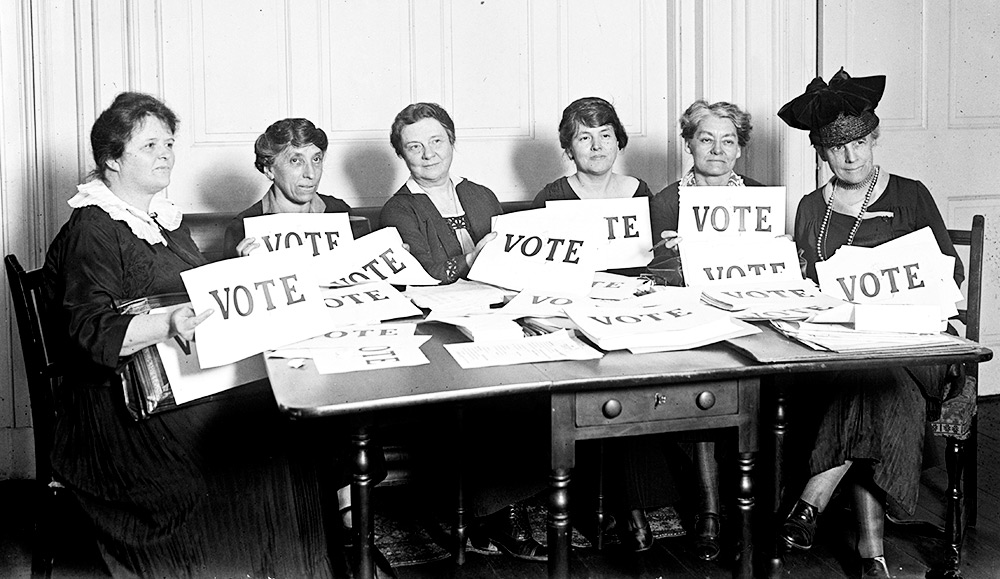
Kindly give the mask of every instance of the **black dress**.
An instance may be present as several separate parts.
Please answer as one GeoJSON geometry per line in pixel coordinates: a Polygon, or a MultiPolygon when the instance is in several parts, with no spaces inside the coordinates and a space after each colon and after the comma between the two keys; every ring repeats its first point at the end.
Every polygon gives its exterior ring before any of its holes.
{"type": "MultiPolygon", "coordinates": [[[[926,399],[940,398],[946,368],[932,366],[909,368],[883,368],[818,374],[796,380],[790,395],[805,407],[800,410],[802,440],[814,440],[809,457],[809,471],[812,476],[842,464],[847,460],[863,460],[871,468],[873,482],[891,499],[890,506],[898,506],[912,515],[917,503],[926,426],[926,399]]],[[[964,277],[962,265],[948,236],[947,229],[928,190],[920,182],[891,175],[885,191],[867,210],[880,216],[863,220],[854,238],[854,246],[872,247],[927,226],[931,227],[942,252],[956,257],[955,281],[960,283],[964,277]]],[[[795,241],[807,260],[807,275],[816,280],[817,240],[826,209],[821,188],[800,200],[795,222],[795,241]]],[[[856,218],[834,212],[831,216],[824,244],[824,254],[829,258],[847,239],[856,218]]]]}
{"type": "Polygon", "coordinates": [[[169,577],[330,577],[316,472],[309,461],[289,450],[296,446],[290,426],[278,413],[266,381],[240,387],[210,402],[198,403],[136,423],[124,412],[117,373],[121,345],[131,317],[115,313],[113,301],[184,290],[178,273],[204,263],[185,226],[164,234],[169,245],[150,244],[136,237],[125,223],[113,220],[98,207],[76,208],[49,248],[44,269],[46,296],[55,320],[53,330],[67,339],[60,350],[70,369],[55,394],[56,417],[51,458],[53,468],[93,522],[104,559],[114,576],[169,577]]]}

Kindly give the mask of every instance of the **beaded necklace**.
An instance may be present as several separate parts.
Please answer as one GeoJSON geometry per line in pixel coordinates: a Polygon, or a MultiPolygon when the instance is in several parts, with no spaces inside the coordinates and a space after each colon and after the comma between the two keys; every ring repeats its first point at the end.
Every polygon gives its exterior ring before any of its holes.
{"type": "MultiPolygon", "coordinates": [[[[826,241],[828,225],[833,212],[833,203],[839,179],[835,178],[830,197],[827,203],[826,211],[817,238],[817,254],[820,262],[826,259],[824,248],[826,241]]],[[[846,242],[846,245],[851,245],[863,219],[878,180],[880,168],[876,166],[861,207],[846,242]]]]}

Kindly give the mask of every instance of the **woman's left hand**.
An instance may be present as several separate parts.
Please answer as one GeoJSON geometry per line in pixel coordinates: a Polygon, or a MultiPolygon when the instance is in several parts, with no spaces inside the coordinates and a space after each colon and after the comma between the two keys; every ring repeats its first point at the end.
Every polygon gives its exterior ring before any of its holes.
{"type": "Polygon", "coordinates": [[[465,256],[468,265],[471,267],[485,245],[497,237],[497,232],[490,232],[478,242],[473,250],[465,256]]]}

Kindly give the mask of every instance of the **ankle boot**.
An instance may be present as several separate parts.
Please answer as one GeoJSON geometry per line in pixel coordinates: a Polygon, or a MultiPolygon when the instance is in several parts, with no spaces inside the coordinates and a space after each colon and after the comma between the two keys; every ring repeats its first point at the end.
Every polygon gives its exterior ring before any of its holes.
{"type": "Polygon", "coordinates": [[[794,549],[807,550],[811,548],[814,539],[819,513],[815,507],[801,500],[797,501],[785,522],[780,536],[787,546],[794,549]]]}
{"type": "Polygon", "coordinates": [[[695,516],[695,528],[694,547],[696,556],[700,559],[706,561],[713,561],[718,558],[720,551],[719,537],[720,529],[720,520],[718,514],[711,512],[706,512],[695,516]]]}
{"type": "Polygon", "coordinates": [[[622,515],[618,519],[622,522],[616,525],[619,534],[619,538],[623,545],[633,551],[638,552],[646,551],[652,547],[654,539],[651,529],[643,509],[633,509],[626,515],[622,515]]]}
{"type": "Polygon", "coordinates": [[[892,579],[888,570],[886,561],[883,556],[871,558],[862,558],[861,563],[861,568],[860,577],[865,578],[869,578],[892,579]]]}

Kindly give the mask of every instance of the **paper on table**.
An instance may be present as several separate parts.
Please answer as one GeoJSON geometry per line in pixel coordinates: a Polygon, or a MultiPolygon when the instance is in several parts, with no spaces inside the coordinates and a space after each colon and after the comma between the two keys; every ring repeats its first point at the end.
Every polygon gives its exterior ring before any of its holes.
{"type": "MultiPolygon", "coordinates": [[[[366,346],[378,346],[419,347],[429,339],[430,335],[403,335],[393,337],[361,339],[343,343],[335,347],[326,346],[320,347],[300,347],[301,343],[291,345],[266,352],[265,355],[270,358],[312,358],[323,355],[327,351],[355,349],[366,346]]],[[[335,357],[338,355],[335,351],[331,356],[335,357]]]]}
{"type": "Polygon", "coordinates": [[[302,213],[280,213],[243,218],[246,237],[254,237],[260,247],[250,254],[255,255],[266,252],[283,251],[286,255],[291,252],[312,256],[330,252],[353,243],[354,239],[348,213],[324,213],[320,214],[302,213]]]}
{"type": "Polygon", "coordinates": [[[514,317],[532,316],[537,317],[565,317],[563,310],[565,306],[582,304],[595,305],[595,300],[588,297],[576,295],[557,295],[552,292],[540,292],[536,290],[526,289],[519,293],[500,310],[503,314],[514,317]]]}
{"type": "MultiPolygon", "coordinates": [[[[619,275],[597,270],[595,274],[591,289],[587,297],[596,299],[613,300],[617,300],[628,299],[634,297],[637,291],[645,285],[645,281],[638,278],[619,275]]],[[[647,254],[646,258],[647,262],[649,258],[647,254]]]]}
{"type": "Polygon", "coordinates": [[[323,273],[320,279],[321,285],[328,287],[342,287],[374,281],[387,281],[396,285],[438,285],[439,281],[429,275],[411,254],[403,248],[401,239],[395,227],[386,227],[359,238],[352,244],[337,251],[316,256],[312,266],[323,273]]]}
{"type": "Polygon", "coordinates": [[[199,359],[203,369],[231,363],[266,350],[319,335],[335,327],[326,314],[321,294],[311,266],[315,257],[292,257],[276,252],[263,254],[252,259],[233,259],[215,262],[180,273],[195,312],[213,309],[214,313],[197,327],[196,334],[199,346],[199,359]]]}
{"type": "Polygon", "coordinates": [[[940,308],[936,305],[903,305],[872,303],[854,305],[854,328],[859,331],[877,331],[915,333],[928,333],[945,331],[948,323],[940,318],[940,308]]]}
{"type": "Polygon", "coordinates": [[[590,290],[594,278],[596,249],[601,240],[592,229],[580,229],[573,220],[554,221],[544,208],[495,216],[492,230],[497,233],[497,238],[483,246],[467,278],[515,290],[530,288],[566,294],[586,295],[590,290]]]}
{"type": "Polygon", "coordinates": [[[412,322],[402,322],[387,324],[363,324],[338,327],[322,335],[292,344],[282,349],[301,348],[336,348],[349,346],[358,343],[370,343],[374,341],[386,342],[398,338],[404,338],[414,335],[417,324],[412,322]]]}
{"type": "Polygon", "coordinates": [[[466,369],[551,361],[600,359],[604,354],[577,339],[564,329],[553,333],[529,337],[509,342],[491,342],[483,343],[475,342],[444,344],[445,348],[462,368],[466,369]]]}
{"type": "Polygon", "coordinates": [[[483,305],[487,307],[493,304],[502,303],[506,296],[513,292],[484,283],[462,279],[458,279],[453,283],[434,286],[415,287],[408,287],[403,293],[412,300],[415,305],[422,308],[447,310],[456,308],[456,304],[462,304],[462,309],[468,305],[483,305]]]}
{"type": "Polygon", "coordinates": [[[523,328],[515,321],[517,317],[502,314],[498,312],[494,313],[441,318],[437,321],[455,326],[465,335],[474,341],[506,341],[519,339],[524,337],[523,328]]]}
{"type": "Polygon", "coordinates": [[[701,186],[697,187],[680,187],[679,192],[678,234],[687,242],[712,238],[719,240],[719,236],[748,236],[761,235],[772,237],[785,234],[785,187],[749,187],[701,186]]]}
{"type": "Polygon", "coordinates": [[[602,239],[597,245],[594,267],[599,270],[645,266],[650,260],[652,238],[648,198],[633,198],[548,201],[545,208],[550,220],[574,223],[578,228],[595,230],[595,238],[602,239]]]}
{"type": "Polygon", "coordinates": [[[325,288],[321,290],[326,309],[326,314],[333,324],[332,328],[353,324],[368,323],[422,315],[421,311],[407,298],[386,281],[379,281],[357,286],[330,288],[325,288]]]}
{"type": "Polygon", "coordinates": [[[796,246],[791,240],[781,237],[756,236],[752,238],[727,238],[723,240],[686,240],[679,245],[681,259],[683,263],[685,285],[699,287],[715,284],[731,284],[739,282],[796,281],[802,279],[796,246]]]}
{"type": "Polygon", "coordinates": [[[746,322],[735,319],[728,319],[726,323],[718,322],[714,323],[715,327],[705,327],[697,328],[695,333],[684,335],[684,344],[663,344],[648,346],[636,346],[628,348],[631,353],[638,354],[692,349],[726,340],[761,333],[760,329],[746,322]],[[722,329],[728,323],[729,330],[722,329]]]}
{"type": "Polygon", "coordinates": [[[408,340],[385,344],[359,345],[349,348],[314,350],[313,358],[318,372],[322,374],[331,374],[428,364],[429,361],[421,350],[417,338],[424,338],[419,342],[426,341],[430,336],[411,336],[408,340]]]}

